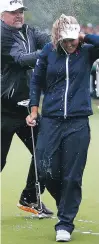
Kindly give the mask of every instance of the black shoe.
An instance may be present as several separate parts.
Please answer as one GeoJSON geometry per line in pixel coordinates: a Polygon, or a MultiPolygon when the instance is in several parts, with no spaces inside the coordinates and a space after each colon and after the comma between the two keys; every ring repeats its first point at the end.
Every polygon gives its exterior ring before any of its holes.
{"type": "Polygon", "coordinates": [[[18,204],[17,205],[18,208],[24,211],[34,213],[32,214],[38,215],[44,213],[42,214],[46,216],[44,217],[48,216],[52,216],[53,214],[54,213],[43,204],[45,203],[41,203],[42,207],[42,209],[43,210],[39,211],[37,203],[28,203],[25,201],[20,200],[18,204]]]}
{"type": "Polygon", "coordinates": [[[51,211],[53,210],[51,210],[45,206],[43,202],[42,201],[42,205],[43,213],[50,215],[51,215],[55,214],[51,211]]]}

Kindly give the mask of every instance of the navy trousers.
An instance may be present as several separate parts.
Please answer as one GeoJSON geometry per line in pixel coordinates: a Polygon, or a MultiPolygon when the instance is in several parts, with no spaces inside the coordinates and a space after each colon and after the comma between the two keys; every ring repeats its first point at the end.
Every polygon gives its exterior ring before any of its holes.
{"type": "Polygon", "coordinates": [[[89,121],[87,117],[80,117],[65,119],[61,119],[49,118],[43,117],[41,121],[40,130],[38,135],[36,151],[37,162],[38,170],[40,178],[40,181],[45,181],[46,186],[51,195],[53,196],[56,201],[56,206],[57,204],[58,211],[57,215],[59,220],[55,227],[56,230],[63,229],[68,231],[72,233],[74,226],[73,221],[78,211],[82,196],[82,189],[81,191],[83,173],[85,166],[87,157],[87,153],[90,140],[90,134],[89,121]]]}
{"type": "MultiPolygon", "coordinates": [[[[31,131],[30,127],[26,125],[25,119],[28,114],[27,111],[27,109],[22,107],[21,109],[19,108],[17,108],[17,112],[14,111],[13,113],[9,110],[6,112],[2,111],[1,118],[1,170],[3,170],[6,164],[6,160],[14,134],[16,133],[17,135],[28,149],[29,150],[31,154],[33,154],[32,144],[31,131]]],[[[29,203],[38,201],[37,200],[36,198],[35,179],[35,174],[34,161],[34,157],[32,156],[32,158],[29,170],[25,188],[23,190],[20,197],[20,200],[24,201],[24,199],[29,203]]],[[[37,137],[39,129],[39,125],[37,125],[34,129],[34,139],[36,145],[36,143],[37,137]]],[[[42,182],[41,189],[41,193],[43,193],[45,188],[45,184],[44,186],[42,182]]],[[[20,177],[22,177],[22,175],[20,172],[20,177]]]]}

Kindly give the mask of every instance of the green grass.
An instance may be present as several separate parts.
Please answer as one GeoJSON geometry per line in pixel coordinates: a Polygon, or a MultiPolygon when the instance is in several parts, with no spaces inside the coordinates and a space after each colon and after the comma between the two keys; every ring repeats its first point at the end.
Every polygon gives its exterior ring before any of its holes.
{"type": "MultiPolygon", "coordinates": [[[[55,243],[55,237],[54,226],[58,219],[48,219],[40,220],[32,218],[31,214],[23,212],[16,207],[21,192],[25,185],[28,170],[31,156],[20,140],[15,136],[14,136],[10,151],[8,155],[7,161],[7,165],[2,173],[1,189],[2,197],[1,201],[2,219],[2,224],[1,228],[2,232],[2,244],[45,244],[55,243]]],[[[99,101],[93,101],[94,116],[91,116],[90,119],[91,131],[92,137],[89,150],[86,168],[84,173],[83,182],[83,198],[82,202],[80,206],[79,212],[75,220],[75,224],[76,226],[75,231],[72,235],[72,243],[77,244],[97,244],[99,243],[99,110],[97,106],[99,105],[99,101]],[[90,232],[94,234],[92,234],[84,234],[81,232],[90,232]],[[97,235],[94,233],[98,233],[97,235]]],[[[43,200],[49,208],[50,207],[54,212],[56,217],[56,208],[55,203],[51,196],[46,191],[43,196],[43,200]]]]}

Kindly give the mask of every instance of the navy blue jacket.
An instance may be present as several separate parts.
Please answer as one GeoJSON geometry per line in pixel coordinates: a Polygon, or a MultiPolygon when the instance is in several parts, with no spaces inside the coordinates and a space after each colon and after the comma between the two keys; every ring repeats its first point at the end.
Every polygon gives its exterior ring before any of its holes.
{"type": "Polygon", "coordinates": [[[2,101],[3,107],[9,104],[10,104],[9,108],[9,110],[13,104],[14,107],[16,103],[19,101],[30,98],[29,97],[29,85],[30,81],[36,61],[39,56],[40,51],[44,46],[44,45],[50,41],[50,36],[44,32],[39,31],[37,28],[32,28],[25,24],[24,24],[20,30],[17,29],[13,27],[9,26],[2,21],[1,22],[1,89],[2,101]]]}
{"type": "Polygon", "coordinates": [[[39,106],[39,103],[41,91],[41,84],[45,83],[46,89],[44,98],[43,103],[42,112],[42,116],[53,117],[61,117],[67,118],[65,117],[80,116],[88,116],[92,114],[91,102],[90,93],[90,72],[94,61],[99,58],[99,36],[95,35],[87,34],[84,39],[84,44],[80,45],[76,51],[72,54],[67,54],[62,50],[60,48],[60,52],[56,51],[53,47],[52,43],[47,44],[43,49],[37,62],[34,73],[32,79],[30,83],[30,106],[39,106]]]}

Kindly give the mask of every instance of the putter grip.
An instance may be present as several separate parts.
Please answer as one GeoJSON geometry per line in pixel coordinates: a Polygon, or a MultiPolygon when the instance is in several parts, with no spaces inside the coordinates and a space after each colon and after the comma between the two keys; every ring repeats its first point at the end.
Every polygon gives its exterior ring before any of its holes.
{"type": "Polygon", "coordinates": [[[40,193],[41,195],[40,190],[40,183],[38,182],[35,183],[36,189],[36,194],[38,207],[39,210],[42,210],[42,207],[40,193]]]}

